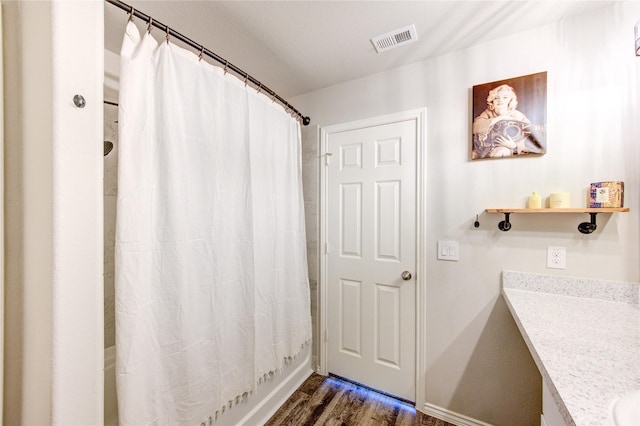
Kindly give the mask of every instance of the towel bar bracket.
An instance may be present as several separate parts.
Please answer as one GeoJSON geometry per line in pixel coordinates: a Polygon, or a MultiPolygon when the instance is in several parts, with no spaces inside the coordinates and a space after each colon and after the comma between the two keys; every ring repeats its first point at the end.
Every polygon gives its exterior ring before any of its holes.
{"type": "Polygon", "coordinates": [[[580,233],[587,234],[591,234],[597,229],[596,218],[597,213],[591,212],[590,213],[590,222],[583,222],[578,225],[578,229],[580,233]]]}
{"type": "Polygon", "coordinates": [[[506,212],[504,213],[505,217],[505,220],[500,222],[499,221],[498,228],[502,231],[509,231],[511,228],[511,223],[509,222],[510,212],[506,212]]]}

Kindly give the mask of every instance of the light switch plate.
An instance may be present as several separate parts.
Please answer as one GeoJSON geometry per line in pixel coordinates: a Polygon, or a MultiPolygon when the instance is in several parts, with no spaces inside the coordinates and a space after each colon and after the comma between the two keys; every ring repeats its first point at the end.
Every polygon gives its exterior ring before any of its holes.
{"type": "Polygon", "coordinates": [[[438,254],[437,256],[438,260],[442,260],[457,261],[459,260],[459,246],[457,241],[438,241],[438,254]]]}

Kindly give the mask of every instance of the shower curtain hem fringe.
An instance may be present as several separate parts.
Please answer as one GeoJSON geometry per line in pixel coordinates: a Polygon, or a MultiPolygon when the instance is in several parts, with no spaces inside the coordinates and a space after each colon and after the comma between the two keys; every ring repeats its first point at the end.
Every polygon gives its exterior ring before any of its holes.
{"type": "Polygon", "coordinates": [[[257,387],[268,380],[273,378],[278,375],[281,374],[285,367],[298,357],[304,348],[310,345],[313,340],[309,339],[301,345],[300,349],[296,354],[284,357],[284,362],[282,366],[276,369],[259,375],[258,379],[256,381],[254,389],[248,390],[228,401],[224,404],[204,421],[200,423],[200,426],[210,426],[218,420],[218,417],[222,415],[227,409],[231,409],[233,406],[245,401],[252,395],[258,391],[257,387]]]}

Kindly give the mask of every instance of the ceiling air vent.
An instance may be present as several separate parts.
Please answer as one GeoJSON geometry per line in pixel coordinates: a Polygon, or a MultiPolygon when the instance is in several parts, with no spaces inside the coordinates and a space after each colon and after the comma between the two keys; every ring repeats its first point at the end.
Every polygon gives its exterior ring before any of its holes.
{"type": "Polygon", "coordinates": [[[418,39],[417,33],[414,25],[411,25],[376,37],[370,39],[378,53],[417,41],[418,39]]]}

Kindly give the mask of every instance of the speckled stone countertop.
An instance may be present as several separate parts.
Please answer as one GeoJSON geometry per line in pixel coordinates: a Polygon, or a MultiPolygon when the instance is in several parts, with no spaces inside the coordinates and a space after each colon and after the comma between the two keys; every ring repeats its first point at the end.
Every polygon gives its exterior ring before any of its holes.
{"type": "Polygon", "coordinates": [[[557,406],[567,425],[588,426],[612,425],[611,409],[617,398],[640,388],[640,285],[636,283],[619,282],[509,271],[503,271],[503,291],[504,297],[547,387],[551,391],[557,406]]]}

